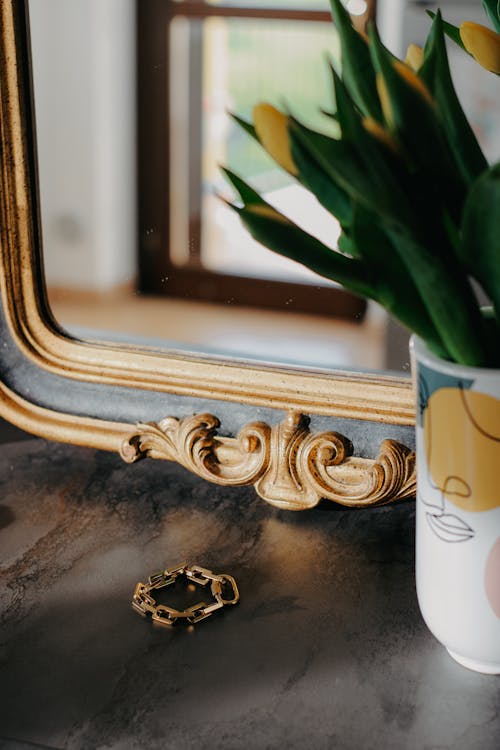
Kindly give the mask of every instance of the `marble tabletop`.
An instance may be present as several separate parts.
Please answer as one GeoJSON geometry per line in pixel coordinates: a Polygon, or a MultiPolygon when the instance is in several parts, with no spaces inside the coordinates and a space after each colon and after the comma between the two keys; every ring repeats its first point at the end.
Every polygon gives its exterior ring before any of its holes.
{"type": "Polygon", "coordinates": [[[338,748],[400,750],[407,748],[486,750],[500,747],[500,679],[469,672],[452,661],[427,630],[419,614],[414,585],[414,510],[412,502],[370,510],[349,510],[328,506],[301,513],[280,511],[259,500],[251,488],[216,488],[170,463],[147,461],[128,467],[115,455],[34,440],[2,446],[0,461],[0,749],[56,748],[169,749],[338,748]],[[135,584],[156,570],[188,561],[234,575],[240,587],[241,602],[193,627],[156,628],[129,606],[135,584]]]}

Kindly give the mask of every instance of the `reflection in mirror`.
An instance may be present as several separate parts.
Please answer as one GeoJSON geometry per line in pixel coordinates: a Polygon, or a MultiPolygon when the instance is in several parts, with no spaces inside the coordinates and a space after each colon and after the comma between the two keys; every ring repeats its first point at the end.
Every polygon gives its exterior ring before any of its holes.
{"type": "MultiPolygon", "coordinates": [[[[229,119],[228,109],[248,117],[253,103],[263,99],[291,107],[316,128],[331,128],[330,121],[316,108],[332,109],[325,54],[338,60],[338,47],[326,0],[299,0],[224,4],[120,0],[90,3],[85,0],[30,0],[30,11],[45,267],[51,307],[62,326],[78,337],[146,344],[172,349],[330,369],[408,370],[406,335],[377,305],[364,303],[297,265],[271,254],[252,241],[216,194],[228,192],[217,165],[223,163],[246,176],[276,204],[332,247],[339,229],[322,209],[270,163],[260,149],[229,119]]],[[[490,123],[499,115],[486,81],[461,53],[450,49],[468,110],[492,153],[500,151],[490,123]]],[[[409,41],[419,42],[425,35],[428,21],[419,4],[408,3],[403,13],[395,13],[392,0],[378,0],[379,26],[392,49],[400,55],[409,41]]],[[[462,3],[445,11],[450,20],[475,17],[473,11],[462,3]]],[[[374,3],[351,0],[349,10],[361,14],[374,8],[374,3]]]]}

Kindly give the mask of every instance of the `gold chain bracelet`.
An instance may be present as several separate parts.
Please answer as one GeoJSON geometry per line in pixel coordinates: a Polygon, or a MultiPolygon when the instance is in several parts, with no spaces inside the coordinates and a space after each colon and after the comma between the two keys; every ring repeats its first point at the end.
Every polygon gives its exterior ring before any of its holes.
{"type": "Polygon", "coordinates": [[[225,574],[217,574],[197,565],[182,565],[172,569],[167,569],[153,574],[149,577],[147,585],[141,582],[137,583],[132,600],[132,606],[134,610],[144,617],[150,616],[155,623],[171,626],[181,619],[193,625],[210,616],[216,611],[227,605],[236,605],[239,600],[239,594],[236,582],[232,576],[225,574]],[[212,603],[200,602],[184,610],[178,610],[163,604],[157,604],[151,593],[155,590],[164,588],[174,583],[179,576],[185,576],[188,581],[201,587],[206,587],[210,582],[210,589],[213,599],[212,603]],[[226,599],[225,594],[229,588],[230,596],[226,599]]]}

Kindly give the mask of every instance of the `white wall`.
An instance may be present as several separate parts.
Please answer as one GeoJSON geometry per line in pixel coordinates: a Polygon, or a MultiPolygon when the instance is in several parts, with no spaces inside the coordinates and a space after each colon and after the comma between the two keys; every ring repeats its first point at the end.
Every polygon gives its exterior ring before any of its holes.
{"type": "Polygon", "coordinates": [[[377,25],[381,38],[384,43],[393,53],[399,57],[404,56],[405,53],[403,36],[404,16],[408,2],[405,0],[377,0],[377,25]]]}
{"type": "Polygon", "coordinates": [[[32,45],[41,195],[43,240],[46,274],[49,285],[105,290],[129,281],[135,276],[135,190],[135,111],[134,0],[29,0],[32,45]]]}

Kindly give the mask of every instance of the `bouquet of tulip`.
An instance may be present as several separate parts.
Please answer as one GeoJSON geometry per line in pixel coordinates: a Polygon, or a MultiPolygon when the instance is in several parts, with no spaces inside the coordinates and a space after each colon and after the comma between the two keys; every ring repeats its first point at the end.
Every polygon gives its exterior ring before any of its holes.
{"type": "Polygon", "coordinates": [[[326,278],[333,279],[354,292],[377,301],[441,357],[469,366],[496,367],[500,365],[500,163],[489,166],[461,106],[452,83],[445,42],[446,33],[488,70],[500,75],[500,2],[484,0],[483,5],[495,29],[466,22],[459,29],[443,21],[440,11],[432,15],[433,21],[424,49],[411,44],[405,62],[396,58],[384,47],[373,25],[366,35],[355,30],[341,0],[331,0],[333,19],[340,37],[342,58],[341,76],[332,68],[332,85],[337,111],[330,115],[340,128],[341,138],[312,130],[291,113],[283,113],[269,104],[258,104],[253,111],[253,124],[235,116],[238,123],[267,150],[277,163],[303,185],[340,222],[342,233],[335,251],[306,232],[272,206],[241,177],[226,169],[225,174],[241,197],[242,205],[230,203],[254,238],[271,250],[301,263],[326,278]],[[479,284],[491,301],[492,312],[484,316],[477,299],[474,283],[479,284]]]}

